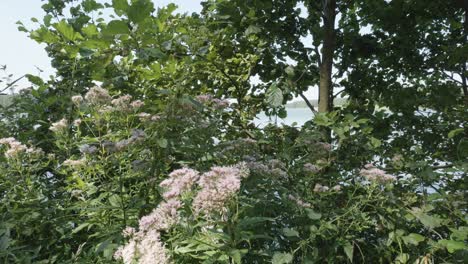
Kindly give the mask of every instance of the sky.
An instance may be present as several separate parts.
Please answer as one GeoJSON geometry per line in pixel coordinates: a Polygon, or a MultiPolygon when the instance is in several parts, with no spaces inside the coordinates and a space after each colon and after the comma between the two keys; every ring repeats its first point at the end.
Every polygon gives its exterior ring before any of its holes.
{"type": "MultiPolygon", "coordinates": [[[[28,28],[34,28],[34,24],[31,20],[32,16],[41,20],[44,15],[43,11],[40,7],[44,4],[44,0],[0,0],[0,65],[7,65],[6,74],[12,74],[12,80],[13,80],[28,73],[40,76],[46,78],[54,72],[50,64],[50,61],[44,48],[46,44],[40,44],[31,39],[29,39],[27,33],[18,31],[16,22],[21,21],[28,28]]],[[[174,3],[179,6],[178,11],[183,13],[200,12],[202,8],[200,4],[201,0],[153,0],[156,8],[165,6],[170,3],[174,3]]],[[[317,98],[316,91],[310,91],[306,93],[307,97],[317,98]]],[[[24,80],[19,83],[19,88],[27,86],[27,82],[24,80]]],[[[0,72],[0,78],[5,76],[3,72],[0,72]]],[[[0,88],[4,86],[0,83],[0,88]]],[[[98,1],[103,2],[104,0],[98,1]]]]}

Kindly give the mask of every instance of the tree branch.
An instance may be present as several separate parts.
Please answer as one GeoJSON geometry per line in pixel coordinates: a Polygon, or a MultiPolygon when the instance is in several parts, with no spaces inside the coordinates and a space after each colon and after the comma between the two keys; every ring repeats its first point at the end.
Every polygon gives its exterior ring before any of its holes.
{"type": "Polygon", "coordinates": [[[307,98],[306,98],[302,92],[299,92],[300,97],[304,100],[307,105],[311,110],[315,115],[317,112],[317,111],[307,98]]]}

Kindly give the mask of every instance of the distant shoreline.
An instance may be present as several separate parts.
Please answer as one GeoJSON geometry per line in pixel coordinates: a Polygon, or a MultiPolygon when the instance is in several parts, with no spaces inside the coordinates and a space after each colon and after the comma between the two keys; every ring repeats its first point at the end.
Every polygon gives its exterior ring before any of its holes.
{"type": "MultiPolygon", "coordinates": [[[[303,101],[295,101],[297,102],[293,102],[286,104],[286,108],[309,108],[305,102],[303,101]]],[[[334,100],[334,104],[337,105],[343,105],[347,100],[347,98],[338,98],[334,100]]],[[[311,100],[308,101],[315,107],[318,107],[318,100],[313,99],[311,100]]]]}

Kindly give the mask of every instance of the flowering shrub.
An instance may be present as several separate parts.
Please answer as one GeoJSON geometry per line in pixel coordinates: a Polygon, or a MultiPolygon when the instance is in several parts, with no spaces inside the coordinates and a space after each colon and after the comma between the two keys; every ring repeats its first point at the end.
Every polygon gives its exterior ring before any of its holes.
{"type": "MultiPolygon", "coordinates": [[[[324,143],[319,133],[307,126],[302,129],[269,127],[237,138],[223,134],[230,128],[220,117],[230,110],[226,103],[220,103],[207,95],[190,100],[186,98],[169,98],[167,107],[156,111],[143,102],[128,95],[112,96],[102,87],[92,87],[84,96],[76,95],[69,98],[75,108],[72,114],[50,124],[49,129],[54,135],[55,148],[48,153],[10,137],[0,139],[0,144],[3,151],[1,172],[2,182],[0,186],[2,218],[0,232],[2,244],[0,257],[10,262],[52,259],[57,261],[102,262],[117,260],[126,263],[198,263],[206,262],[229,263],[300,263],[364,261],[397,262],[460,259],[457,255],[465,250],[466,226],[463,214],[463,193],[426,192],[416,179],[391,168],[377,167],[378,161],[356,170],[341,161],[336,149],[347,146],[324,143]]],[[[402,169],[407,167],[404,158],[392,156],[388,161],[402,169]]]]}

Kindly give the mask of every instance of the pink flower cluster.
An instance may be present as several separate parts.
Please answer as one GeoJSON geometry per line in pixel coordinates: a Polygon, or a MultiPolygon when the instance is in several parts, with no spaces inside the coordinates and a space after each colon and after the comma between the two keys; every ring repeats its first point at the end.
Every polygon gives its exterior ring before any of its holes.
{"type": "Polygon", "coordinates": [[[200,95],[196,96],[196,100],[197,100],[201,103],[208,105],[211,105],[217,109],[223,109],[227,107],[229,107],[230,104],[229,101],[223,99],[213,98],[213,96],[209,94],[203,94],[205,95],[200,95]]]}
{"type": "Polygon", "coordinates": [[[319,172],[321,170],[318,167],[310,163],[305,163],[303,167],[306,172],[312,173],[314,174],[319,172]]]}
{"type": "Polygon", "coordinates": [[[85,98],[88,103],[91,104],[96,105],[107,104],[111,101],[111,97],[106,89],[104,89],[98,86],[94,86],[85,94],[85,98]]]}
{"type": "Polygon", "coordinates": [[[201,187],[193,202],[194,209],[197,213],[201,212],[208,213],[222,209],[229,198],[240,189],[240,182],[242,177],[247,177],[248,172],[244,164],[233,167],[214,167],[208,172],[200,176],[198,171],[187,168],[183,168],[172,172],[167,179],[161,182],[160,186],[165,189],[162,195],[165,200],[158,205],[149,215],[142,217],[139,221],[139,227],[137,232],[134,228],[126,227],[122,234],[130,239],[128,243],[117,250],[114,255],[115,258],[121,260],[126,264],[135,263],[159,263],[163,264],[170,263],[170,259],[167,251],[163,243],[160,238],[160,232],[168,230],[180,221],[180,215],[178,211],[183,205],[181,199],[182,195],[191,190],[197,185],[201,187]]]}
{"type": "Polygon", "coordinates": [[[218,211],[223,211],[226,203],[233,195],[239,191],[242,177],[247,177],[248,173],[245,165],[240,166],[224,167],[213,167],[210,171],[203,174],[198,183],[201,188],[194,199],[192,206],[195,212],[207,214],[218,211]]]}
{"type": "Polygon", "coordinates": [[[285,164],[279,160],[273,159],[265,163],[263,162],[259,162],[255,161],[247,163],[247,167],[253,172],[257,174],[269,175],[276,178],[281,178],[285,179],[289,176],[288,175],[285,169],[285,164]]]}
{"type": "Polygon", "coordinates": [[[317,183],[314,187],[313,191],[316,193],[323,193],[331,191],[340,192],[342,188],[342,186],[340,185],[336,185],[331,188],[331,190],[328,186],[322,185],[317,183]]]}
{"type": "Polygon", "coordinates": [[[166,249],[160,237],[160,233],[156,230],[150,230],[143,235],[138,233],[130,234],[133,238],[125,246],[118,248],[114,254],[114,258],[118,260],[122,260],[126,264],[131,264],[135,263],[144,264],[166,264],[171,263],[170,258],[166,249]],[[134,261],[139,260],[136,262],[134,261]]]}
{"type": "Polygon", "coordinates": [[[73,160],[69,159],[65,160],[62,164],[65,166],[73,167],[77,167],[84,166],[86,163],[86,159],[83,158],[78,160],[73,160]]]}
{"type": "Polygon", "coordinates": [[[58,121],[59,122],[52,123],[51,127],[49,129],[54,132],[57,133],[65,131],[68,127],[68,121],[64,118],[58,121]]]}
{"type": "Polygon", "coordinates": [[[301,199],[294,196],[290,194],[289,196],[288,194],[288,198],[292,201],[296,203],[299,207],[306,208],[310,208],[313,206],[309,203],[307,202],[305,202],[301,199]]]}
{"type": "Polygon", "coordinates": [[[367,164],[364,168],[360,170],[360,175],[366,179],[372,182],[385,183],[391,182],[396,180],[396,177],[392,175],[388,174],[384,171],[378,168],[371,164],[367,164]]]}
{"type": "Polygon", "coordinates": [[[123,234],[125,237],[130,238],[129,242],[125,245],[118,248],[113,257],[118,260],[122,260],[126,264],[136,263],[145,264],[154,264],[152,263],[165,264],[170,263],[170,259],[166,249],[163,243],[160,239],[160,233],[161,231],[170,229],[173,225],[177,223],[179,216],[177,210],[182,206],[181,202],[176,199],[171,199],[171,200],[160,203],[156,209],[148,215],[141,218],[139,222],[139,227],[138,231],[130,227],[124,229],[123,234]]]}
{"type": "Polygon", "coordinates": [[[22,154],[28,154],[34,157],[37,157],[42,155],[45,153],[39,148],[28,147],[15,139],[15,138],[10,137],[8,138],[4,138],[0,139],[0,145],[4,145],[8,146],[8,150],[4,153],[7,158],[16,158],[20,156],[22,154]]]}
{"type": "Polygon", "coordinates": [[[148,113],[144,112],[140,112],[142,113],[137,114],[137,116],[140,120],[140,121],[144,122],[151,121],[157,121],[161,119],[161,116],[159,115],[152,115],[148,113]]]}
{"type": "Polygon", "coordinates": [[[161,188],[162,187],[167,189],[163,194],[164,199],[170,199],[178,197],[184,193],[192,188],[198,181],[200,177],[198,171],[186,168],[176,170],[169,174],[169,178],[168,178],[160,183],[161,188]]]}

